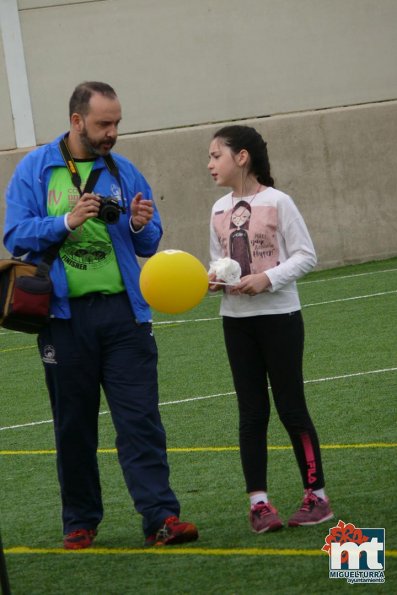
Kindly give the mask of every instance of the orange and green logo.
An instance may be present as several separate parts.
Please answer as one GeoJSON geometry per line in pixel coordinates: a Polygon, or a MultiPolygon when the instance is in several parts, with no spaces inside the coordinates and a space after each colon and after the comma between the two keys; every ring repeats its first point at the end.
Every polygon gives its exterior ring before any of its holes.
{"type": "Polygon", "coordinates": [[[385,529],[379,528],[357,528],[353,523],[345,523],[340,519],[338,524],[330,529],[325,539],[325,544],[321,549],[329,554],[329,578],[345,578],[348,583],[381,583],[385,582],[384,572],[385,568],[385,529]]]}

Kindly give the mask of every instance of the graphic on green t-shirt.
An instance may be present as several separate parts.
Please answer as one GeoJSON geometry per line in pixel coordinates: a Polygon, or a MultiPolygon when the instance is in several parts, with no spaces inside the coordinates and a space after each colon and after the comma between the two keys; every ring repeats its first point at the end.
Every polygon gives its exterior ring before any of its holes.
{"type": "MultiPolygon", "coordinates": [[[[69,234],[60,251],[60,256],[64,264],[69,288],[69,297],[76,297],[93,292],[99,292],[112,294],[122,292],[125,288],[111,241],[105,222],[95,218],[88,220],[76,230],[69,234]]],[[[48,189],[47,206],[48,215],[59,216],[71,211],[81,196],[72,184],[68,170],[64,166],[53,169],[48,189]]],[[[93,166],[93,161],[76,162],[82,181],[82,190],[86,182],[93,166]]]]}

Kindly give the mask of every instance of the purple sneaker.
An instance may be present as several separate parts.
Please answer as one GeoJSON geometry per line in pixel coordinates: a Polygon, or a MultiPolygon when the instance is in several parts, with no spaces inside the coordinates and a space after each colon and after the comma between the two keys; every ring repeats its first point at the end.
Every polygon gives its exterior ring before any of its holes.
{"type": "Polygon", "coordinates": [[[307,489],[301,506],[299,510],[295,512],[289,520],[287,524],[291,527],[316,525],[334,518],[333,512],[331,511],[328,498],[322,499],[316,496],[311,489],[307,489]]]}
{"type": "Polygon", "coordinates": [[[260,502],[255,505],[251,506],[249,517],[252,532],[260,534],[269,531],[275,531],[282,528],[283,524],[281,520],[278,516],[277,510],[269,503],[260,502]]]}

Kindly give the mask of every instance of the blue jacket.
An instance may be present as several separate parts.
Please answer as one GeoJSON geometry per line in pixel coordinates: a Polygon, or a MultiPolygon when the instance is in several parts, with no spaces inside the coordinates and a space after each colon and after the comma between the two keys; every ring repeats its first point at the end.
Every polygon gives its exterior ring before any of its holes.
{"type": "MultiPolygon", "coordinates": [[[[69,233],[64,222],[64,216],[49,216],[47,212],[47,203],[48,187],[53,167],[66,167],[58,146],[61,136],[52,142],[36,149],[25,156],[18,165],[7,189],[6,198],[7,205],[4,232],[4,245],[11,254],[17,257],[26,255],[26,260],[35,263],[39,261],[42,254],[48,247],[61,241],[69,233]]],[[[107,226],[122,276],[136,320],[141,323],[151,320],[150,308],[142,296],[139,286],[140,267],[136,257],[150,257],[156,252],[162,235],[161,221],[156,206],[153,218],[139,233],[132,233],[129,223],[130,215],[129,206],[136,193],[142,192],[144,198],[152,198],[152,192],[144,177],[130,161],[120,155],[111,153],[118,167],[122,185],[122,193],[126,200],[128,207],[127,214],[121,214],[118,223],[107,226]]],[[[59,318],[70,318],[67,280],[62,260],[58,256],[51,268],[51,278],[55,289],[50,314],[59,318]]],[[[114,195],[114,188],[119,186],[117,180],[111,174],[101,156],[94,164],[94,169],[99,168],[103,169],[95,186],[95,192],[104,196],[114,195]]]]}

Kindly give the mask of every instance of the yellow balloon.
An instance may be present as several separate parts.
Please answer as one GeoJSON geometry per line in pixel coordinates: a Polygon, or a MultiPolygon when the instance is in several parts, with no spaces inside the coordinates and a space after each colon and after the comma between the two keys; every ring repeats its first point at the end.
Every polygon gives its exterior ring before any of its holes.
{"type": "Polygon", "coordinates": [[[159,312],[171,314],[180,313],[191,309],[200,303],[208,290],[208,274],[202,263],[195,256],[180,250],[165,250],[157,253],[146,261],[142,268],[140,276],[140,288],[143,296],[149,305],[159,312]]]}

